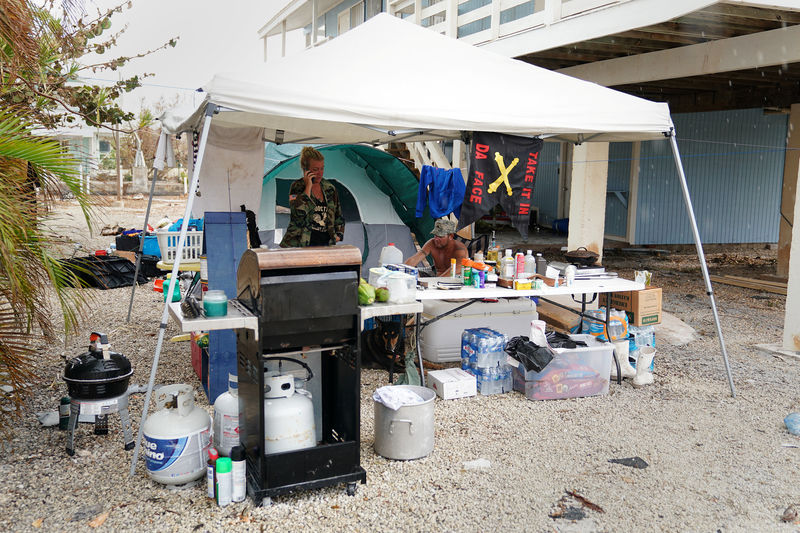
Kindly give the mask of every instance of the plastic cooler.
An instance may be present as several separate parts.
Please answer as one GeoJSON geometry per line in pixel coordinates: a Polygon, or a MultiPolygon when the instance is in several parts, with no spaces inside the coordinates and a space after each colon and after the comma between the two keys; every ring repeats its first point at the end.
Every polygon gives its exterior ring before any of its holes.
{"type": "Polygon", "coordinates": [[[555,348],[556,355],[541,372],[526,371],[523,365],[519,364],[513,373],[513,388],[532,400],[563,399],[608,394],[614,345],[610,343],[601,342],[591,335],[583,334],[569,336],[575,340],[583,340],[588,346],[571,349],[563,348],[555,348]]]}
{"type": "MultiPolygon", "coordinates": [[[[522,335],[528,336],[530,332],[530,321],[538,318],[535,302],[527,298],[510,298],[492,302],[478,301],[425,327],[420,336],[419,344],[423,358],[434,363],[447,362],[456,362],[461,360],[461,335],[465,329],[483,327],[490,328],[511,337],[522,335]]],[[[423,300],[423,320],[429,320],[464,304],[465,299],[451,302],[440,300],[423,300]]]]}

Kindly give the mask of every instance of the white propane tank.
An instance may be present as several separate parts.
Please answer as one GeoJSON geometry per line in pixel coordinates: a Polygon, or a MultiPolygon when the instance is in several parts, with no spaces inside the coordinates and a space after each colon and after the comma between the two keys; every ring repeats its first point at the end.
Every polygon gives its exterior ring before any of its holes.
{"type": "Polygon", "coordinates": [[[233,447],[239,445],[239,409],[238,386],[238,379],[236,375],[229,374],[228,391],[218,396],[214,404],[213,431],[213,440],[214,446],[222,456],[229,457],[233,447]]]}
{"type": "Polygon", "coordinates": [[[194,405],[194,390],[190,385],[177,384],[161,387],[156,392],[156,411],[146,419],[143,430],[147,471],[151,479],[157,482],[172,485],[184,484],[204,477],[206,473],[206,462],[210,436],[211,418],[208,413],[194,405]]]}
{"type": "Polygon", "coordinates": [[[294,376],[290,374],[281,375],[265,375],[264,384],[264,422],[265,454],[289,451],[312,447],[316,446],[315,427],[313,405],[310,393],[304,390],[295,390],[294,383],[294,376]]]}

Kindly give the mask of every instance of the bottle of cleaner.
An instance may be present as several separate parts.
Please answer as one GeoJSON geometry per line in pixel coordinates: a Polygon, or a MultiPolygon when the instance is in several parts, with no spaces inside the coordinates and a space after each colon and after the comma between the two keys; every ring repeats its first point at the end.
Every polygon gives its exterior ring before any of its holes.
{"type": "Polygon", "coordinates": [[[510,249],[506,249],[504,257],[501,259],[500,272],[500,277],[509,280],[513,279],[515,272],[515,268],[516,266],[514,257],[512,257],[510,249]]]}
{"type": "Polygon", "coordinates": [[[536,253],[536,273],[542,275],[546,274],[547,265],[547,261],[543,257],[541,253],[536,253]]]}
{"type": "Polygon", "coordinates": [[[527,253],[525,257],[524,274],[525,272],[526,277],[536,273],[536,260],[532,254],[532,250],[527,250],[527,253]]]}

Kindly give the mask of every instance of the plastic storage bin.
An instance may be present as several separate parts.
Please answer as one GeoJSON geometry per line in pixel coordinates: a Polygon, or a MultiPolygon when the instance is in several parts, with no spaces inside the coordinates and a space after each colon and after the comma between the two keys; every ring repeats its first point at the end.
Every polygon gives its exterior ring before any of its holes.
{"type": "Polygon", "coordinates": [[[578,347],[574,349],[555,348],[556,355],[541,372],[526,371],[523,365],[519,364],[513,373],[513,389],[522,392],[528,399],[535,400],[558,399],[602,395],[608,392],[614,344],[597,341],[592,335],[582,335],[570,335],[575,340],[581,340],[587,343],[588,347],[578,347]]]}
{"type": "MultiPolygon", "coordinates": [[[[465,329],[484,327],[490,328],[504,334],[509,338],[521,335],[529,336],[531,320],[538,319],[535,302],[527,298],[501,299],[496,302],[488,302],[478,301],[457,312],[447,316],[424,328],[420,336],[420,348],[423,358],[434,363],[445,362],[456,362],[461,360],[462,333],[465,329]]],[[[423,300],[423,320],[429,320],[465,303],[465,301],[450,302],[439,300],[423,300]]]]}
{"type": "MultiPolygon", "coordinates": [[[[156,232],[157,238],[162,260],[167,263],[174,263],[177,253],[177,248],[181,231],[165,231],[161,230],[156,232]]],[[[181,262],[199,263],[202,253],[203,231],[187,231],[186,238],[182,252],[181,262]]]]}

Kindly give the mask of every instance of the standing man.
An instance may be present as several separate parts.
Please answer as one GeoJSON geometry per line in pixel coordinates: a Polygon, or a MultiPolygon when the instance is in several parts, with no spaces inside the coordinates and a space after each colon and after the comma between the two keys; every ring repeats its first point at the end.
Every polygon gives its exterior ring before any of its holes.
{"type": "Polygon", "coordinates": [[[417,266],[428,254],[433,257],[436,275],[440,277],[449,275],[451,264],[451,258],[455,258],[457,265],[460,265],[461,260],[468,257],[467,249],[464,244],[454,239],[455,223],[447,219],[437,219],[434,228],[431,233],[435,236],[422,246],[422,249],[412,256],[407,259],[404,263],[410,266],[417,266]]]}

